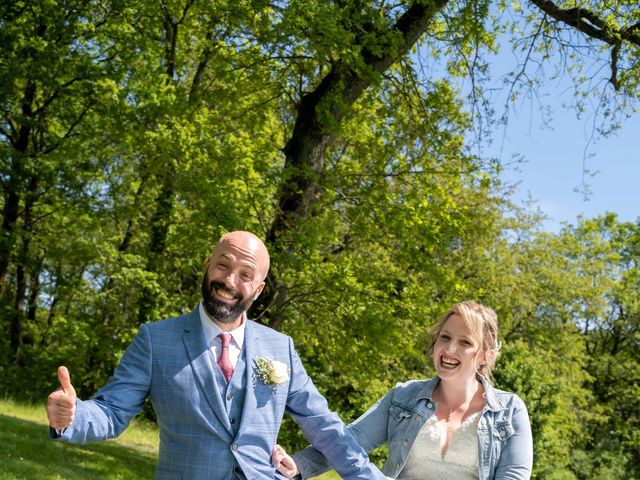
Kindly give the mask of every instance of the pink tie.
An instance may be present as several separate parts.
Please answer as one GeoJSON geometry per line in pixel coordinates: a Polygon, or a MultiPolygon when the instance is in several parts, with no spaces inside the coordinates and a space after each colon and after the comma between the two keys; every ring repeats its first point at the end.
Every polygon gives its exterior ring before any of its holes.
{"type": "Polygon", "coordinates": [[[233,372],[233,367],[229,358],[229,346],[231,339],[231,334],[227,333],[222,333],[217,336],[221,339],[222,345],[221,354],[217,360],[217,362],[227,382],[228,382],[232,376],[233,372]]]}

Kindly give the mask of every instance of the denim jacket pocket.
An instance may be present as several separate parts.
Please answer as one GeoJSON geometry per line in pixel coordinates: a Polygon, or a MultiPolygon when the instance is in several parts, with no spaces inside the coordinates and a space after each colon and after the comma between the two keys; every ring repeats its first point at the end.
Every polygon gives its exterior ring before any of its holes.
{"type": "Polygon", "coordinates": [[[389,409],[391,416],[397,421],[395,422],[401,423],[405,419],[411,417],[413,413],[413,410],[408,408],[403,405],[393,401],[389,409]]]}
{"type": "Polygon", "coordinates": [[[388,442],[390,443],[399,438],[403,437],[411,422],[410,421],[413,415],[413,410],[397,402],[393,402],[389,408],[389,435],[388,442]]]}
{"type": "Polygon", "coordinates": [[[514,434],[514,429],[510,421],[499,421],[501,422],[496,422],[493,426],[492,430],[492,434],[498,441],[503,442],[505,441],[514,434]]]}

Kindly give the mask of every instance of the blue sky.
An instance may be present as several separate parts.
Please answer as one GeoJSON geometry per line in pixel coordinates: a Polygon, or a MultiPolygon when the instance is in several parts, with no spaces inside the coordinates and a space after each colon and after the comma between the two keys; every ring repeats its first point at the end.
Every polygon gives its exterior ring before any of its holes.
{"type": "Polygon", "coordinates": [[[554,109],[552,129],[542,126],[539,113],[525,108],[519,108],[516,115],[511,115],[504,140],[496,140],[496,148],[502,145],[501,160],[508,161],[515,152],[523,155],[525,162],[516,168],[507,168],[502,176],[506,181],[518,184],[514,198],[517,202],[523,202],[530,196],[549,218],[543,225],[545,231],[558,232],[563,222],[575,224],[579,215],[589,218],[609,212],[617,213],[620,221],[637,221],[640,215],[640,114],[636,114],[623,124],[622,128],[611,136],[590,141],[591,119],[577,119],[575,111],[561,106],[561,95],[554,96],[552,91],[546,102],[554,109]],[[587,199],[580,191],[583,183],[584,168],[596,174],[584,177],[584,182],[589,185],[590,194],[587,199]]]}
{"type": "MultiPolygon", "coordinates": [[[[523,203],[530,197],[548,218],[543,223],[543,229],[558,233],[563,223],[576,224],[578,217],[591,218],[609,212],[616,213],[620,221],[640,222],[640,112],[634,115],[624,122],[619,130],[607,137],[592,138],[595,110],[586,110],[579,119],[574,108],[564,106],[573,104],[573,82],[565,73],[552,80],[548,78],[540,85],[536,102],[520,101],[511,106],[506,130],[498,129],[493,132],[494,142],[490,147],[482,146],[477,153],[484,157],[497,157],[505,167],[502,179],[511,184],[516,184],[515,203],[523,203]],[[544,125],[540,108],[551,109],[550,124],[544,125]],[[514,167],[511,161],[514,155],[521,155],[523,162],[514,167]],[[588,186],[589,196],[583,194],[585,182],[588,186]]],[[[505,39],[497,55],[485,57],[490,62],[491,82],[495,98],[494,107],[498,115],[504,111],[504,99],[507,91],[503,83],[504,75],[514,70],[520,61],[505,39]]],[[[595,83],[605,84],[610,92],[607,78],[610,74],[607,57],[594,61],[589,70],[595,83]]],[[[468,80],[462,80],[462,91],[468,91],[468,80]]],[[[554,71],[552,59],[546,73],[554,71]]]]}
{"type": "MultiPolygon", "coordinates": [[[[538,99],[543,108],[551,108],[551,129],[543,124],[539,107],[523,100],[511,109],[506,132],[494,131],[494,145],[477,153],[499,158],[503,164],[508,164],[514,155],[522,155],[524,162],[516,168],[506,167],[502,177],[506,182],[518,184],[513,199],[519,204],[531,197],[548,218],[542,225],[545,230],[558,233],[563,223],[576,224],[578,217],[591,218],[609,212],[616,213],[620,221],[640,222],[640,112],[623,123],[619,130],[607,137],[592,138],[594,111],[585,111],[579,119],[574,109],[563,106],[573,103],[573,83],[566,73],[552,80],[553,74],[567,66],[561,56],[548,58],[541,63],[536,63],[536,54],[532,54],[533,61],[528,63],[527,74],[536,77],[543,70],[547,75],[540,87],[538,99]],[[583,183],[588,184],[590,194],[585,199],[583,183]],[[585,169],[595,174],[584,176],[585,169]]],[[[497,112],[502,113],[505,91],[501,86],[505,73],[513,71],[522,60],[522,52],[513,49],[506,37],[499,39],[500,49],[498,55],[485,57],[490,63],[491,77],[495,94],[501,103],[494,105],[497,112]]],[[[585,66],[587,75],[591,78],[591,85],[606,85],[610,93],[612,86],[606,82],[610,74],[608,53],[595,54],[596,50],[585,52],[581,59],[593,63],[585,66]]],[[[636,103],[635,107],[640,110],[640,104],[636,103]]],[[[585,39],[579,35],[575,40],[585,39]]]]}

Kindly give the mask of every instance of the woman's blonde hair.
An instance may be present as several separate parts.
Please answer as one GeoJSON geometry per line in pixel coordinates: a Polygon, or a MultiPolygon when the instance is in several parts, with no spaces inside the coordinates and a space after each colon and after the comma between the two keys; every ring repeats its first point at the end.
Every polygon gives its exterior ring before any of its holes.
{"type": "Polygon", "coordinates": [[[484,354],[484,360],[478,363],[477,369],[478,373],[491,381],[492,379],[492,372],[501,346],[498,340],[498,332],[497,315],[492,309],[474,301],[466,301],[455,304],[445,312],[436,324],[430,330],[431,339],[430,352],[431,357],[433,354],[434,346],[447,319],[454,314],[458,314],[463,320],[472,333],[474,338],[480,346],[476,355],[477,360],[484,354]]]}

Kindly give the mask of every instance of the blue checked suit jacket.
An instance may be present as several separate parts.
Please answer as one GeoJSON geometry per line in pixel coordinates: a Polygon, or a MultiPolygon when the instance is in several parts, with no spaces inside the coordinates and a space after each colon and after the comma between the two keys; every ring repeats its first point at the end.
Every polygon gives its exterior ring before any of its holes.
{"type": "Polygon", "coordinates": [[[316,389],[301,363],[290,337],[248,320],[243,347],[247,366],[245,373],[247,385],[241,419],[235,436],[233,431],[214,377],[217,366],[207,346],[197,309],[190,313],[167,320],[143,325],[123,356],[110,381],[89,401],[78,400],[75,418],[71,426],[64,430],[60,438],[77,444],[117,437],[140,411],[146,397],[150,395],[158,420],[160,435],[160,450],[155,479],[244,479],[257,480],[278,478],[271,463],[271,455],[285,410],[293,416],[312,445],[326,456],[343,478],[369,480],[385,479],[384,475],[369,461],[366,453],[316,389]],[[260,356],[286,363],[291,375],[287,382],[275,386],[265,385],[255,374],[255,362],[260,356]]]}

